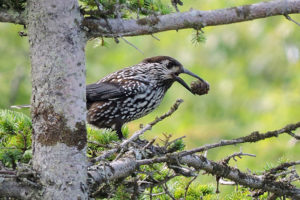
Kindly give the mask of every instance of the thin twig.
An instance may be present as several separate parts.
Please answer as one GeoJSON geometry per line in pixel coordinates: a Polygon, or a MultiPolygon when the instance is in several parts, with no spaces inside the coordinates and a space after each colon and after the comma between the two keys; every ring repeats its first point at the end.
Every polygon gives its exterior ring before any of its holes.
{"type": "Polygon", "coordinates": [[[254,132],[247,136],[231,140],[223,140],[217,143],[205,145],[201,147],[195,148],[191,150],[185,151],[181,153],[181,156],[190,155],[197,152],[202,152],[207,150],[210,149],[218,147],[231,145],[243,143],[251,143],[266,139],[266,138],[277,137],[281,134],[286,133],[290,134],[293,131],[300,127],[300,122],[298,122],[294,124],[290,124],[278,130],[270,131],[269,131],[265,133],[259,133],[258,131],[254,132]]]}
{"type": "Polygon", "coordinates": [[[164,147],[167,148],[169,143],[169,141],[172,136],[171,134],[168,135],[164,133],[163,134],[165,138],[165,140],[160,139],[163,143],[164,141],[164,147]]]}
{"type": "Polygon", "coordinates": [[[286,133],[290,133],[290,132],[295,130],[300,127],[300,122],[298,122],[294,124],[290,124],[281,129],[273,131],[269,131],[265,133],[262,134],[258,132],[254,132],[247,136],[231,140],[223,140],[217,143],[205,145],[201,147],[196,148],[186,151],[172,153],[167,156],[158,157],[150,159],[139,160],[137,161],[138,165],[142,165],[149,164],[164,162],[170,157],[177,157],[175,158],[181,157],[199,152],[208,151],[206,150],[218,147],[232,145],[242,143],[250,143],[255,142],[266,139],[266,138],[277,137],[281,134],[286,133]]]}
{"type": "Polygon", "coordinates": [[[160,41],[160,39],[152,34],[151,35],[152,37],[157,40],[160,41]]]}
{"type": "Polygon", "coordinates": [[[293,170],[283,171],[274,175],[274,177],[278,177],[285,176],[289,174],[293,174],[295,172],[294,168],[293,170]]]}
{"type": "Polygon", "coordinates": [[[291,132],[288,132],[289,135],[293,137],[297,140],[300,140],[300,136],[297,135],[291,132]]]}
{"type": "Polygon", "coordinates": [[[161,116],[156,118],[156,119],[145,126],[141,129],[137,131],[128,139],[122,142],[121,147],[122,148],[123,148],[129,144],[131,142],[147,131],[150,130],[151,130],[151,128],[159,122],[170,116],[177,110],[179,106],[183,101],[182,99],[178,99],[170,109],[168,112],[161,116]]]}
{"type": "Polygon", "coordinates": [[[133,44],[127,40],[123,37],[120,37],[124,42],[128,44],[134,48],[142,54],[144,55],[144,52],[137,47],[133,44]]]}
{"type": "Polygon", "coordinates": [[[150,145],[151,147],[155,141],[157,137],[154,138],[145,145],[142,149],[143,150],[147,149],[150,145]]]}
{"type": "Polygon", "coordinates": [[[299,26],[300,26],[300,23],[294,20],[287,14],[283,15],[287,18],[286,19],[293,22],[299,26]]]}
{"type": "Polygon", "coordinates": [[[289,162],[283,163],[277,166],[277,167],[272,168],[268,170],[267,169],[266,175],[275,174],[279,171],[285,170],[286,169],[292,166],[299,165],[300,165],[300,160],[297,161],[291,162],[289,162]]]}
{"type": "Polygon", "coordinates": [[[191,184],[197,177],[198,176],[194,176],[188,183],[186,187],[185,186],[185,190],[184,199],[186,200],[187,195],[188,191],[189,188],[191,184]]]}
{"type": "Polygon", "coordinates": [[[231,158],[232,159],[235,161],[238,161],[234,158],[237,157],[241,158],[243,156],[247,156],[256,157],[256,155],[252,154],[244,153],[242,152],[239,152],[235,153],[229,156],[224,159],[223,158],[223,163],[228,164],[231,158]]]}

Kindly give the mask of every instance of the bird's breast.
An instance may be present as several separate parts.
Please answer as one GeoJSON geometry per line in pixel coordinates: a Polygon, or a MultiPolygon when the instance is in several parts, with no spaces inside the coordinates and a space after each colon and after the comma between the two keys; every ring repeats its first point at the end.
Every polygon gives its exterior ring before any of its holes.
{"type": "Polygon", "coordinates": [[[140,93],[131,97],[127,97],[121,104],[122,109],[120,110],[121,112],[121,119],[127,122],[136,119],[140,118],[146,115],[158,107],[158,106],[161,102],[164,96],[165,92],[163,88],[153,88],[151,89],[147,89],[144,93],[140,93]]]}

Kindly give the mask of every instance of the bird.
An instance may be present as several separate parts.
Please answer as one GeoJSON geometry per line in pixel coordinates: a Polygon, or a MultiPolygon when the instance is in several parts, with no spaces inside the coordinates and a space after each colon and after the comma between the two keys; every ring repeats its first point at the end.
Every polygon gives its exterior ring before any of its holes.
{"type": "Polygon", "coordinates": [[[159,106],[167,91],[171,87],[174,82],[178,82],[185,88],[193,94],[196,93],[178,76],[184,73],[196,78],[199,81],[205,85],[207,92],[209,88],[209,84],[204,80],[195,74],[184,68],[182,64],[174,58],[167,56],[155,56],[143,60],[138,64],[128,67],[122,69],[106,76],[95,83],[86,86],[87,116],[87,122],[92,125],[98,128],[108,128],[115,130],[120,140],[124,139],[122,132],[122,126],[126,123],[140,118],[150,113],[159,106]]]}

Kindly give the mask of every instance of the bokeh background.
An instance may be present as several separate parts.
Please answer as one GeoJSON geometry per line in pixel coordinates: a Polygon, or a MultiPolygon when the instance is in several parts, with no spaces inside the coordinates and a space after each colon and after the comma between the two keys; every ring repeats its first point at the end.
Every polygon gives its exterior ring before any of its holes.
{"type": "MultiPolygon", "coordinates": [[[[162,133],[174,134],[174,137],[187,136],[185,140],[188,149],[202,145],[219,141],[223,139],[231,139],[247,135],[254,131],[265,131],[278,129],[289,123],[300,121],[300,27],[281,16],[273,17],[235,24],[204,28],[206,41],[198,44],[191,42],[196,31],[190,30],[171,31],[155,34],[159,41],[150,36],[143,36],[126,38],[144,52],[144,55],[139,52],[121,40],[118,45],[111,39],[105,39],[106,46],[101,46],[101,40],[93,40],[88,43],[86,50],[87,83],[93,83],[108,74],[122,68],[138,63],[147,56],[166,55],[176,58],[187,68],[200,76],[209,82],[211,87],[209,94],[204,96],[194,96],[177,83],[169,90],[160,107],[154,112],[143,118],[127,124],[131,133],[139,129],[139,125],[151,121],[157,116],[165,113],[178,97],[184,99],[184,103],[174,115],[157,125],[149,132],[145,134],[145,138],[163,138],[162,133]]],[[[30,64],[28,38],[18,36],[18,32],[24,30],[24,26],[0,23],[0,109],[6,109],[15,104],[28,104],[30,100],[31,86],[30,79],[30,64]]],[[[207,155],[209,159],[219,160],[232,153],[242,150],[246,153],[256,154],[256,158],[248,157],[231,164],[245,170],[260,171],[283,160],[300,160],[300,145],[289,136],[283,135],[278,138],[270,139],[253,144],[246,144],[210,150],[207,155]]],[[[185,0],[181,11],[188,11],[191,7],[202,10],[217,9],[257,2],[248,0],[240,1],[229,0],[225,1],[213,0],[199,1],[185,0]]],[[[190,83],[194,78],[183,75],[181,77],[190,83]]],[[[205,184],[213,180],[206,177],[200,177],[205,184]]],[[[300,16],[291,15],[295,20],[300,21],[300,16]]],[[[221,189],[227,191],[229,186],[223,186],[221,189]]],[[[21,111],[29,114],[28,110],[21,111]]],[[[300,134],[300,130],[295,133],[300,134]]]]}

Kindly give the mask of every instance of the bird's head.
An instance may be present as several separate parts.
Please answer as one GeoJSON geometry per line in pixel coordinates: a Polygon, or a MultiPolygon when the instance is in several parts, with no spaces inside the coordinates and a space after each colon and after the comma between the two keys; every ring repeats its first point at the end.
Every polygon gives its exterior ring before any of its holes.
{"type": "Polygon", "coordinates": [[[180,62],[173,58],[168,56],[155,56],[157,57],[152,57],[144,59],[142,62],[145,63],[157,63],[160,65],[156,65],[155,70],[158,76],[165,81],[171,82],[172,83],[175,81],[179,82],[179,83],[192,93],[194,93],[191,89],[184,81],[184,80],[179,77],[180,74],[184,73],[196,78],[205,84],[207,88],[209,88],[209,84],[204,80],[195,74],[184,68],[180,62]]]}

